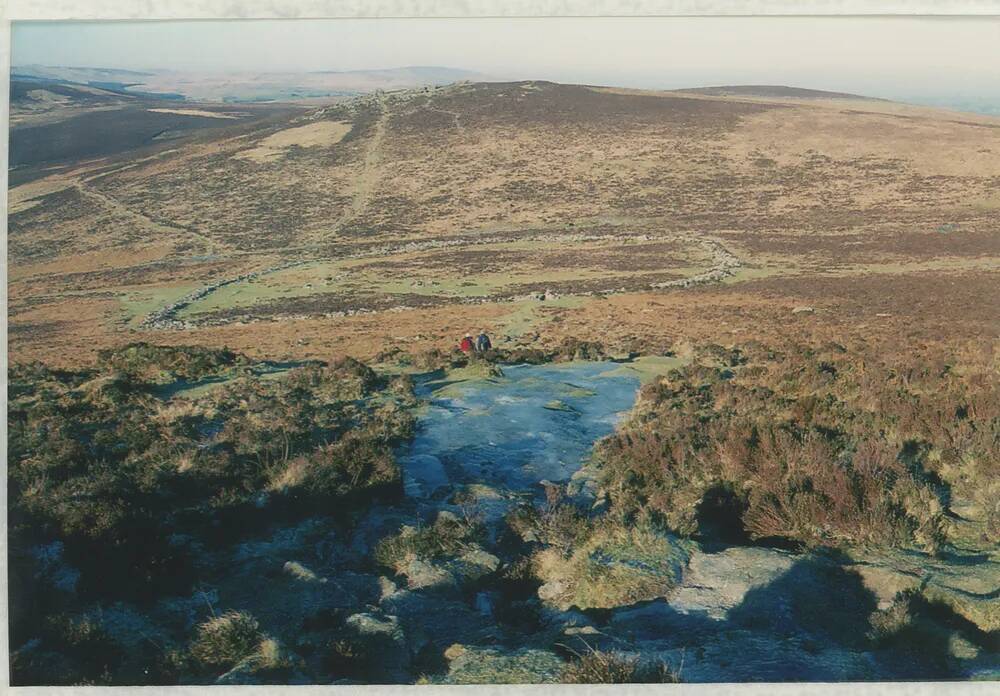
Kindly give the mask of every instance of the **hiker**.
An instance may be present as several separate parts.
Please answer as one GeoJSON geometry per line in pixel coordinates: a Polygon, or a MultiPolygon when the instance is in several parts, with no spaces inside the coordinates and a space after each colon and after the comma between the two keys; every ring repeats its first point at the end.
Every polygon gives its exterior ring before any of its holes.
{"type": "Polygon", "coordinates": [[[474,343],[471,334],[467,333],[460,343],[460,349],[462,352],[469,353],[473,352],[475,349],[474,343]]]}
{"type": "Polygon", "coordinates": [[[485,330],[482,330],[476,340],[476,351],[482,353],[491,349],[492,345],[490,339],[485,330]]]}

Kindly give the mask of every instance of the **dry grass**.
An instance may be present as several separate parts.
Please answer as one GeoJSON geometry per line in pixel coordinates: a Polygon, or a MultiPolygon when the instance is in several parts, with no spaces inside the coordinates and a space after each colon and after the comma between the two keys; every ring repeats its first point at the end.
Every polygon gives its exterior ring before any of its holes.
{"type": "MultiPolygon", "coordinates": [[[[191,653],[196,660],[208,666],[226,668],[231,667],[259,651],[264,637],[255,618],[244,612],[232,611],[213,618],[197,627],[197,636],[191,647],[191,653]]],[[[267,652],[273,652],[269,647],[267,652]]]]}
{"type": "Polygon", "coordinates": [[[629,657],[617,652],[600,651],[587,646],[583,654],[574,652],[576,657],[563,672],[561,682],[572,684],[615,684],[638,683],[680,683],[680,676],[663,662],[643,662],[637,657],[629,657]]]}
{"type": "Polygon", "coordinates": [[[532,557],[534,574],[549,587],[544,597],[563,608],[575,606],[582,609],[616,607],[664,596],[674,587],[687,560],[687,552],[676,540],[645,525],[620,525],[609,519],[602,519],[594,526],[594,531],[570,549],[562,549],[557,546],[544,548],[532,557]]]}
{"type": "MultiPolygon", "coordinates": [[[[575,305],[537,312],[528,329],[556,342],[567,334],[627,348],[638,340],[660,350],[680,336],[699,341],[729,342],[747,336],[815,339],[856,335],[891,343],[910,333],[941,337],[982,335],[998,328],[995,306],[997,252],[990,213],[1000,161],[994,120],[889,104],[824,101],[611,92],[540,84],[459,87],[406,99],[388,96],[381,107],[332,108],[323,120],[274,131],[274,126],[120,164],[94,179],[94,165],[12,189],[10,347],[16,358],[42,358],[67,365],[85,363],[96,348],[122,342],[124,322],[116,303],[137,292],[156,298],[164,288],[198,284],[273,263],[274,251],[320,258],[337,241],[336,256],[362,242],[505,233],[567,232],[610,227],[624,235],[718,232],[745,257],[745,269],[730,288],[629,293],[606,300],[581,297],[575,305]],[[789,320],[792,307],[818,304],[816,316],[789,320]],[[924,148],[928,138],[948,143],[946,159],[924,148]],[[167,239],[177,265],[157,269],[167,239]],[[212,267],[190,260],[210,252],[220,255],[212,267]],[[79,262],[106,275],[79,276],[79,262]],[[264,161],[239,160],[240,153],[257,153],[264,161]]],[[[520,308],[497,304],[445,305],[339,319],[301,318],[293,303],[280,318],[281,332],[268,323],[216,326],[144,336],[165,342],[227,345],[270,357],[328,357],[346,351],[368,358],[394,345],[446,348],[471,325],[499,326],[520,308]]],[[[554,263],[571,272],[564,295],[595,289],[587,274],[600,267],[610,288],[630,283],[628,246],[623,261],[600,250],[570,257],[554,248],[528,263],[509,258],[501,271],[516,271],[520,286],[552,281],[545,268],[554,263]]],[[[430,258],[419,270],[405,253],[388,259],[401,283],[431,279],[459,285],[476,249],[460,247],[430,258]]],[[[299,275],[288,274],[288,289],[302,293],[299,275]]]]}
{"type": "Polygon", "coordinates": [[[245,159],[260,163],[264,163],[281,158],[293,147],[301,148],[330,147],[339,142],[349,133],[352,127],[351,123],[327,121],[320,121],[311,124],[281,130],[261,140],[256,147],[238,152],[234,157],[238,159],[245,159]]]}

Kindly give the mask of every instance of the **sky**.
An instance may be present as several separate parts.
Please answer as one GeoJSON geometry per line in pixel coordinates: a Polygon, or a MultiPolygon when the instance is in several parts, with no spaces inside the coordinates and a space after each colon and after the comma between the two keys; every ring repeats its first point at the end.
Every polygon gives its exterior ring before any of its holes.
{"type": "Polygon", "coordinates": [[[15,23],[12,29],[12,65],[28,64],[193,71],[273,71],[352,70],[420,65],[462,68],[502,79],[535,79],[648,88],[671,88],[731,84],[780,84],[893,98],[983,98],[1000,100],[1000,18],[644,18],[614,18],[251,20],[181,22],[15,23]]]}

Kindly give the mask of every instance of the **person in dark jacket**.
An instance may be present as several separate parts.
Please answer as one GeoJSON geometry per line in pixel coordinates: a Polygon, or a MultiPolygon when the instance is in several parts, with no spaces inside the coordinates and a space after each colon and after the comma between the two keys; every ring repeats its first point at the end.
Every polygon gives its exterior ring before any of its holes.
{"type": "Polygon", "coordinates": [[[460,344],[460,350],[466,353],[470,353],[474,351],[475,347],[471,334],[466,334],[462,340],[460,344]]]}
{"type": "Polygon", "coordinates": [[[482,353],[491,349],[492,345],[490,339],[485,330],[482,330],[476,340],[476,351],[482,353]]]}

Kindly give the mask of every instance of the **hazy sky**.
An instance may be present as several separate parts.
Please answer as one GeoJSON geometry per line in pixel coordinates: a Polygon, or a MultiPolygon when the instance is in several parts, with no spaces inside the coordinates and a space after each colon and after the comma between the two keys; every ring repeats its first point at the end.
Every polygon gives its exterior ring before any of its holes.
{"type": "Polygon", "coordinates": [[[428,65],[470,69],[501,78],[534,79],[663,88],[718,84],[785,84],[890,97],[949,94],[1000,96],[1000,19],[904,18],[529,18],[521,19],[398,19],[14,24],[12,64],[37,64],[144,69],[285,71],[292,70],[343,70],[428,65]]]}

